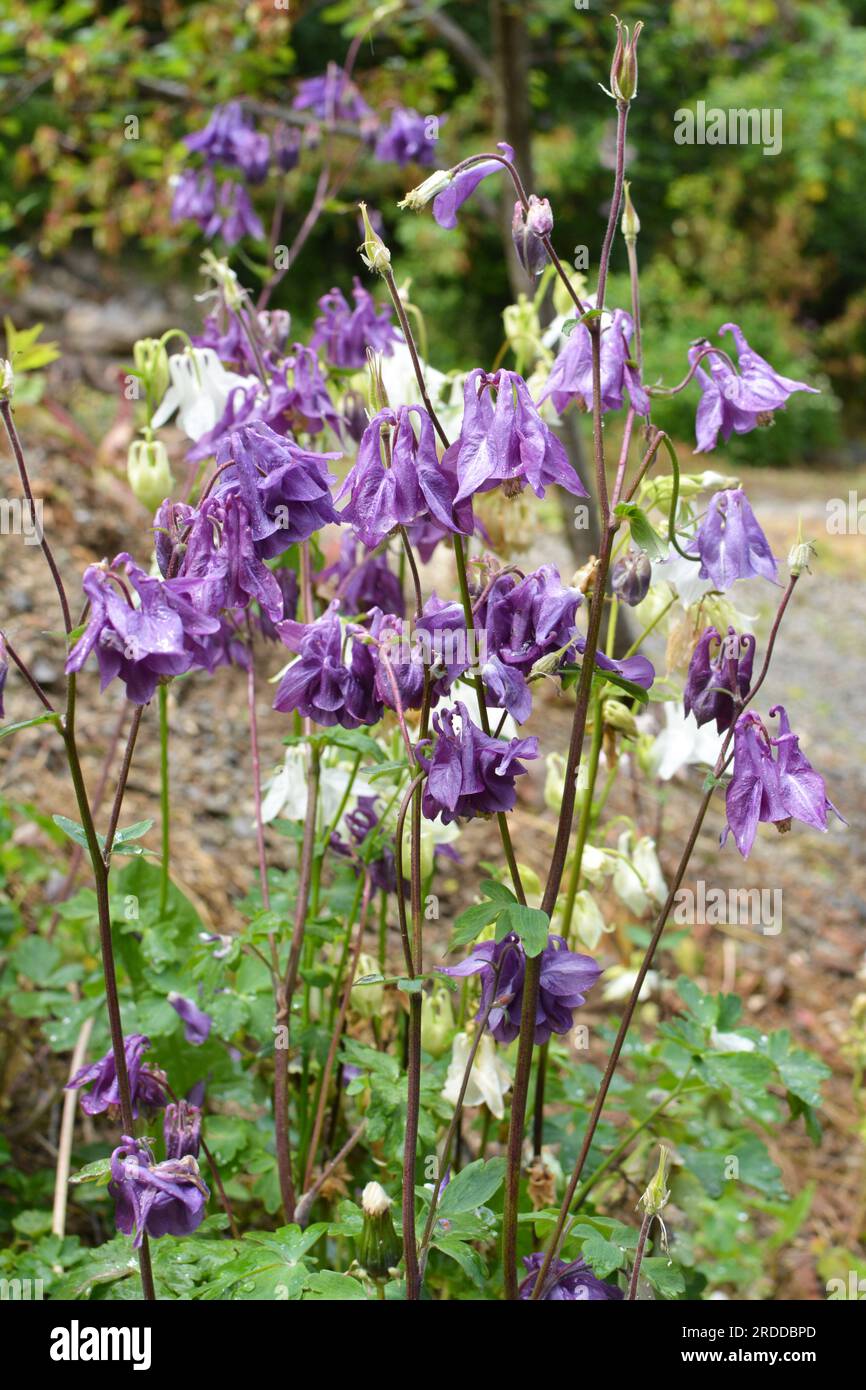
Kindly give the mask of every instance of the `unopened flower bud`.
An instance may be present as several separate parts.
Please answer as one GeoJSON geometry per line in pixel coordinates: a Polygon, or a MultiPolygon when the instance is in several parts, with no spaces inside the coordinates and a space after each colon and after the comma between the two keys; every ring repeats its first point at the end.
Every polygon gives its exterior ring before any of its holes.
{"type": "Polygon", "coordinates": [[[188,1155],[197,1158],[199,1153],[201,1124],[201,1110],[184,1099],[176,1103],[170,1103],[166,1106],[164,1120],[164,1136],[167,1159],[180,1159],[188,1155]]]}
{"type": "Polygon", "coordinates": [[[530,276],[535,277],[541,274],[547,261],[547,254],[542,238],[549,236],[553,226],[553,216],[547,199],[540,199],[534,194],[529,197],[529,209],[525,209],[519,200],[515,204],[512,225],[512,239],[520,263],[530,276]]]}
{"type": "Polygon", "coordinates": [[[397,1236],[390,1212],[391,1200],[378,1182],[370,1182],[365,1187],[362,1194],[363,1228],[357,1244],[358,1261],[370,1277],[376,1280],[385,1280],[393,1268],[398,1264],[401,1254],[401,1244],[397,1236]]]}
{"type": "Polygon", "coordinates": [[[582,889],[575,894],[572,921],[579,941],[590,951],[595,951],[603,933],[608,930],[605,920],[592,894],[588,890],[582,889]]]}
{"type": "Polygon", "coordinates": [[[161,341],[151,338],[145,338],[136,341],[133,347],[133,362],[148,396],[153,402],[160,402],[168,389],[170,381],[167,350],[161,341]]]}
{"type": "Polygon", "coordinates": [[[644,600],[649,589],[652,575],[652,567],[648,556],[640,550],[632,549],[628,554],[617,561],[612,571],[611,582],[614,593],[619,600],[632,608],[644,600]]]}
{"type": "Polygon", "coordinates": [[[299,161],[301,146],[301,131],[297,128],[280,123],[275,127],[272,138],[272,147],[276,163],[283,172],[288,172],[295,168],[299,161]]]}
{"type": "Polygon", "coordinates": [[[369,422],[363,395],[358,390],[350,389],[343,398],[342,409],[342,417],[348,433],[355,443],[359,444],[369,422]]]}
{"type": "Polygon", "coordinates": [[[173,479],[166,449],[162,441],[141,439],[133,442],[129,448],[127,469],[129,482],[134,495],[150,512],[154,512],[171,492],[173,485],[173,479]]]}
{"type": "Polygon", "coordinates": [[[635,242],[641,225],[630,196],[630,181],[624,181],[624,198],[621,225],[622,234],[626,242],[635,242]]]}
{"type": "Polygon", "coordinates": [[[11,362],[5,359],[0,359],[0,400],[10,400],[13,394],[14,388],[14,374],[11,362]]]}
{"type": "Polygon", "coordinates": [[[604,700],[603,711],[603,719],[606,727],[625,734],[630,737],[636,737],[638,730],[634,714],[626,705],[615,699],[604,700]]]}
{"type": "Polygon", "coordinates": [[[436,985],[431,993],[423,995],[421,1012],[422,1046],[434,1057],[440,1057],[450,1045],[455,1024],[450,991],[444,985],[436,985]]]}
{"type": "Polygon", "coordinates": [[[408,192],[403,200],[398,203],[398,207],[415,211],[419,210],[429,203],[452,182],[452,173],[447,170],[437,170],[420,184],[408,192]]]}
{"type": "Polygon", "coordinates": [[[379,963],[375,957],[362,952],[358,958],[358,966],[351,998],[351,1005],[354,1012],[364,1018],[371,1019],[381,1014],[384,997],[384,990],[381,983],[360,984],[356,983],[366,977],[380,975],[379,963]]]}
{"type": "Polygon", "coordinates": [[[788,565],[792,577],[799,577],[804,571],[811,573],[810,564],[817,554],[817,549],[813,542],[803,540],[802,533],[802,527],[798,527],[798,539],[790,551],[788,557],[788,565]]]}
{"type": "Polygon", "coordinates": [[[615,17],[617,28],[617,41],[611,67],[609,95],[618,101],[629,102],[636,96],[638,87],[637,45],[644,23],[638,20],[631,34],[628,27],[615,17]]]}
{"type": "Polygon", "coordinates": [[[599,559],[592,555],[587,561],[573,576],[571,582],[571,588],[577,588],[584,596],[593,588],[599,571],[599,559]]]}
{"type": "Polygon", "coordinates": [[[361,214],[365,239],[359,249],[362,259],[369,269],[376,273],[382,274],[389,269],[391,261],[391,253],[370,222],[366,204],[361,202],[359,206],[361,214]]]}
{"type": "Polygon", "coordinates": [[[661,1144],[657,1172],[640,1199],[640,1204],[648,1215],[658,1216],[667,1204],[670,1197],[670,1193],[667,1187],[667,1179],[670,1163],[670,1151],[665,1145],[661,1144]]]}

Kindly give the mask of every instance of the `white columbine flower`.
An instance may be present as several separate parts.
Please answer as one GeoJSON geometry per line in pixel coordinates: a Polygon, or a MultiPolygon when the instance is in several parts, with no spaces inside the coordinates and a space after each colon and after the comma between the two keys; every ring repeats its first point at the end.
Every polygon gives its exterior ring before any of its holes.
{"type": "Polygon", "coordinates": [[[621,857],[617,860],[612,879],[614,890],[623,903],[637,916],[643,916],[652,904],[662,905],[667,895],[667,889],[656,852],[654,840],[647,836],[641,837],[632,848],[633,836],[631,831],[626,830],[619,836],[618,847],[621,857]]]}
{"type": "MultiPolygon", "coordinates": [[[[308,765],[304,747],[291,744],[286,750],[283,764],[265,786],[261,813],[265,824],[280,818],[302,823],[306,818],[308,765]]],[[[321,832],[333,823],[352,776],[352,763],[341,762],[335,765],[324,764],[320,771],[318,805],[318,827],[321,832]]],[[[381,795],[381,788],[371,784],[360,771],[355,777],[340,820],[335,831],[346,839],[345,816],[355,810],[359,796],[381,795]]]]}
{"type": "MultiPolygon", "coordinates": [[[[489,1033],[485,1033],[481,1040],[475,1057],[463,1104],[468,1107],[486,1104],[492,1115],[499,1120],[504,1117],[504,1097],[512,1083],[509,1070],[498,1054],[494,1040],[489,1033]]],[[[451,1059],[442,1096],[450,1105],[456,1105],[473,1040],[467,1033],[457,1033],[454,1039],[451,1059]]]]}
{"type": "Polygon", "coordinates": [[[578,938],[589,951],[595,951],[603,933],[613,929],[608,927],[594,898],[588,890],[581,890],[575,895],[573,918],[578,938]]]}
{"type": "Polygon", "coordinates": [[[652,752],[652,763],[656,775],[662,780],[669,780],[685,766],[696,765],[714,766],[718,758],[723,740],[711,722],[699,728],[692,714],[686,715],[680,702],[664,702],[665,727],[655,740],[652,752]]]}
{"type": "Polygon", "coordinates": [[[197,441],[205,434],[212,430],[223,415],[232,392],[239,388],[245,391],[261,384],[255,376],[244,376],[228,371],[211,348],[193,348],[171,356],[168,363],[171,383],[151,422],[154,428],[160,428],[177,411],[177,424],[193,441],[197,441]]]}

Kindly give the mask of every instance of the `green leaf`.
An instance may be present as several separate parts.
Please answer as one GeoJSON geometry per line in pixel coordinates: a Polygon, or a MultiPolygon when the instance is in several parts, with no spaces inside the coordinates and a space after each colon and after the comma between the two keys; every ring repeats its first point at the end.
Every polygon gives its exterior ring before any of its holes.
{"type": "Polygon", "coordinates": [[[314,1299],[326,1299],[330,1301],[368,1301],[368,1295],[362,1283],[350,1275],[328,1270],[323,1270],[309,1275],[307,1282],[307,1292],[305,1296],[314,1299]]]}
{"type": "Polygon", "coordinates": [[[31,1210],[21,1212],[12,1218],[12,1224],[15,1230],[19,1235],[29,1238],[34,1238],[48,1233],[52,1226],[52,1215],[50,1211],[44,1210],[31,1210]]]}
{"type": "Polygon", "coordinates": [[[645,1277],[661,1298],[669,1300],[680,1298],[685,1292],[685,1280],[681,1269],[675,1265],[665,1256],[644,1257],[641,1266],[641,1275],[645,1277]]]}
{"type": "Polygon", "coordinates": [[[73,1185],[82,1184],[95,1184],[101,1186],[107,1185],[111,1176],[110,1158],[104,1158],[95,1161],[85,1166],[69,1177],[69,1183],[73,1185]]]}
{"type": "Polygon", "coordinates": [[[59,718],[55,713],[47,712],[30,719],[0,726],[0,740],[18,731],[51,722],[59,728],[59,718]]]}
{"type": "Polygon", "coordinates": [[[487,1272],[483,1261],[478,1253],[468,1244],[452,1235],[443,1235],[433,1240],[432,1245],[457,1263],[473,1283],[479,1288],[484,1287],[487,1272]]]}
{"type": "Polygon", "coordinates": [[[498,917],[496,939],[501,941],[505,935],[514,932],[518,935],[523,944],[527,957],[532,958],[541,954],[547,945],[550,925],[550,920],[547,914],[541,910],[516,903],[507,906],[498,917]]]}
{"type": "Polygon", "coordinates": [[[615,515],[628,520],[632,541],[652,559],[662,559],[667,553],[667,545],[662,542],[643,509],[635,503],[620,503],[615,509],[615,515]]]}
{"type": "Polygon", "coordinates": [[[582,1253],[591,1266],[597,1277],[604,1279],[614,1271],[625,1267],[627,1260],[626,1252],[616,1244],[606,1239],[597,1232],[593,1232],[591,1236],[583,1242],[582,1253]]]}
{"type": "Polygon", "coordinates": [[[459,914],[455,921],[454,928],[449,947],[452,951],[473,941],[486,926],[496,921],[504,906],[502,902],[488,900],[482,903],[472,905],[459,914]]]}
{"type": "Polygon", "coordinates": [[[489,1160],[476,1160],[460,1171],[446,1187],[438,1206],[438,1217],[445,1218],[472,1211],[488,1202],[502,1184],[505,1174],[505,1158],[496,1157],[489,1160]]]}
{"type": "Polygon", "coordinates": [[[86,835],[82,826],[78,823],[63,815],[55,814],[52,818],[55,824],[71,839],[78,845],[84,849],[88,849],[88,843],[86,835]]]}

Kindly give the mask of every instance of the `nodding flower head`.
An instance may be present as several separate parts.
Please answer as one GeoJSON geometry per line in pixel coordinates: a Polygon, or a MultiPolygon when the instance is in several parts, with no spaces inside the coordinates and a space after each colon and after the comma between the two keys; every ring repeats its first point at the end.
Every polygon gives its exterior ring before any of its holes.
{"type": "Polygon", "coordinates": [[[738,579],[762,577],[776,582],[777,566],[768,541],[743,490],[736,488],[723,490],[714,494],[689,549],[700,556],[699,578],[710,579],[717,590],[725,591],[738,579]]]}
{"type": "Polygon", "coordinates": [[[191,1154],[154,1163],[148,1142],[123,1135],[121,1145],[112,1153],[109,1192],[114,1199],[117,1228],[121,1233],[134,1236],[133,1247],[140,1248],[145,1234],[155,1239],[167,1234],[179,1236],[191,1234],[204,1220],[209,1191],[202,1178],[195,1157],[191,1154]]]}
{"type": "Polygon", "coordinates": [[[782,834],[789,830],[792,818],[825,832],[829,810],[845,823],[844,819],[826,795],[824,779],[813,768],[799,747],[799,739],[791,730],[785,707],[775,706],[769,714],[780,718],[778,736],[772,736],[757,713],[748,708],[736,721],[734,735],[734,769],[726,794],[727,825],[722,836],[723,844],[730,832],[744,859],[751,852],[759,822],[773,823],[782,834]]]}
{"type": "MultiPolygon", "coordinates": [[[[131,1034],[123,1041],[133,1118],[137,1117],[140,1109],[151,1111],[164,1107],[167,1099],[164,1074],[160,1070],[145,1067],[142,1054],[150,1048],[150,1039],[140,1034],[131,1034]]],[[[98,1061],[82,1068],[71,1078],[65,1089],[75,1090],[85,1087],[92,1087],[81,1098],[82,1108],[89,1116],[120,1108],[121,1098],[114,1055],[111,1049],[98,1061]]]]}
{"type": "Polygon", "coordinates": [[[541,274],[547,262],[547,252],[542,239],[549,236],[553,228],[553,216],[547,199],[540,199],[533,194],[528,198],[529,206],[528,211],[519,200],[515,204],[512,225],[512,239],[519,261],[529,275],[535,277],[541,274]]]}
{"type": "Polygon", "coordinates": [[[755,649],[755,637],[747,632],[739,636],[733,627],[729,627],[726,636],[722,637],[716,628],[710,626],[701,635],[690,662],[684,693],[684,708],[687,715],[692,712],[699,727],[715,719],[719,734],[731,727],[750,686],[755,649]]]}

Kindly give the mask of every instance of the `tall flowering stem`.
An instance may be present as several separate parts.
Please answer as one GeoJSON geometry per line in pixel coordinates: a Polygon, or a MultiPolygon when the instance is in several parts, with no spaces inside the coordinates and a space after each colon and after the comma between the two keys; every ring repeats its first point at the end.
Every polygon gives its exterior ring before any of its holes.
{"type": "MultiPolygon", "coordinates": [[[[734,734],[732,725],[727,734],[697,812],[666,899],[656,921],[652,936],[636,978],[594,1102],[580,1151],[564,1195],[559,1214],[532,1296],[539,1298],[547,1272],[561,1245],[565,1234],[571,1206],[606,1100],[646,977],[649,971],[702,828],[706,814],[720,778],[730,760],[729,751],[734,734]]],[[[752,702],[766,679],[781,622],[799,577],[797,573],[792,573],[774,618],[760,674],[743,700],[742,710],[752,702]]]]}
{"type": "MultiPolygon", "coordinates": [[[[582,754],[607,581],[615,535],[619,525],[609,508],[603,436],[601,377],[601,319],[610,257],[623,191],[628,101],[618,101],[614,191],[600,259],[596,308],[598,315],[587,324],[591,336],[593,393],[592,413],[596,486],[600,509],[602,538],[566,765],[563,798],[552,856],[541,907],[551,917],[561,885],[570,840],[576,794],[576,777],[582,754]]],[[[509,1130],[503,1220],[503,1266],[506,1298],[513,1301],[519,1298],[516,1259],[521,1158],[528,1092],[530,1083],[541,961],[537,956],[527,961],[519,1041],[509,1130]]]]}
{"type": "MultiPolygon", "coordinates": [[[[137,710],[131,724],[116,789],[107,833],[101,845],[95,826],[93,810],[84,777],[76,736],[77,688],[76,675],[67,674],[65,713],[60,728],[94,881],[106,1003],[120,1102],[122,1133],[134,1135],[133,1110],[125,1050],[113,944],[108,884],[110,859],[143,709],[137,710]]],[[[25,496],[32,507],[34,500],[23,450],[12,415],[11,404],[7,398],[0,401],[0,411],[12,448],[25,496]]],[[[59,598],[66,634],[72,633],[72,622],[64,585],[48,542],[43,531],[40,545],[59,598]]],[[[143,1295],[151,1302],[155,1296],[148,1240],[145,1234],[138,1252],[143,1295]]]]}
{"type": "Polygon", "coordinates": [[[164,915],[167,909],[170,875],[170,796],[169,751],[168,690],[167,684],[161,684],[158,693],[160,749],[160,797],[161,819],[161,854],[159,906],[160,914],[164,915]]]}

